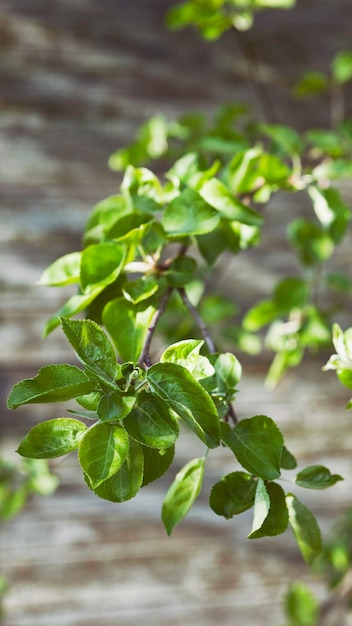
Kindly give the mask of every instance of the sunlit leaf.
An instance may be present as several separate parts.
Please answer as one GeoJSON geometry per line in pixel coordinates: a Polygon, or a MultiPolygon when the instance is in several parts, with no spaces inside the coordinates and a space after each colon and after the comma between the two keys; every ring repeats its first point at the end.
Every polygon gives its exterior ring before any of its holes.
{"type": "Polygon", "coordinates": [[[31,458],[42,459],[54,458],[69,453],[77,448],[83,436],[88,428],[79,420],[68,418],[57,418],[40,423],[33,427],[21,442],[17,451],[22,456],[31,458]]]}
{"type": "Polygon", "coordinates": [[[287,528],[289,520],[288,511],[285,498],[285,494],[281,486],[274,482],[265,483],[259,479],[257,489],[254,508],[254,518],[251,533],[247,536],[251,539],[261,538],[267,536],[276,536],[283,533],[287,528]]]}
{"type": "Polygon", "coordinates": [[[307,563],[313,563],[320,553],[322,548],[322,543],[320,529],[314,516],[308,508],[293,494],[287,494],[286,499],[289,515],[289,522],[303,557],[307,563]]]}
{"type": "Polygon", "coordinates": [[[176,476],[165,497],[162,508],[162,520],[168,535],[170,535],[175,527],[187,514],[194,503],[200,492],[202,484],[204,472],[204,458],[197,458],[186,464],[176,476]]]}
{"type": "Polygon", "coordinates": [[[137,494],[143,483],[143,478],[144,456],[140,445],[130,438],[129,441],[129,449],[126,458],[118,472],[94,488],[94,493],[101,498],[114,502],[122,502],[131,499],[137,494]]]}
{"type": "Polygon", "coordinates": [[[61,324],[64,332],[68,340],[74,349],[77,356],[89,371],[99,379],[110,383],[114,381],[118,370],[118,366],[114,349],[109,339],[101,327],[91,320],[72,320],[65,318],[61,318],[61,324]]]}
{"type": "Polygon", "coordinates": [[[190,373],[190,372],[180,365],[169,363],[159,363],[149,368],[147,372],[147,379],[153,393],[154,393],[167,403],[169,407],[179,415],[209,448],[213,448],[218,446],[220,442],[220,428],[218,416],[215,406],[209,395],[190,373]]]}
{"type": "Polygon", "coordinates": [[[103,312],[103,322],[108,331],[117,350],[120,356],[123,361],[137,361],[141,353],[148,329],[155,312],[155,308],[152,305],[146,306],[143,302],[136,306],[128,302],[123,298],[119,298],[111,301],[107,304],[103,312]]]}
{"type": "Polygon", "coordinates": [[[130,436],[143,445],[159,449],[167,448],[173,445],[177,439],[179,434],[179,429],[177,421],[171,412],[167,404],[157,396],[142,391],[138,396],[138,404],[124,420],[124,425],[130,436]]]}
{"type": "Polygon", "coordinates": [[[79,461],[84,472],[88,478],[91,485],[94,489],[112,476],[119,470],[127,455],[129,446],[129,439],[126,431],[122,426],[105,423],[97,423],[90,428],[85,434],[81,441],[79,448],[79,461]]]}
{"type": "Polygon", "coordinates": [[[206,202],[203,199],[200,194],[189,188],[184,191],[168,205],[162,218],[162,224],[167,234],[174,236],[181,236],[196,235],[210,232],[215,229],[219,222],[220,218],[219,213],[206,202]]]}
{"type": "Polygon", "coordinates": [[[21,405],[33,403],[46,403],[65,401],[90,392],[94,390],[96,383],[89,378],[84,372],[75,366],[64,364],[57,365],[49,365],[42,367],[34,378],[25,379],[16,384],[12,389],[8,398],[7,404],[9,409],[14,409],[21,405]]]}
{"type": "Polygon", "coordinates": [[[37,284],[40,285],[59,286],[70,285],[68,284],[78,283],[80,279],[80,272],[81,252],[74,252],[63,256],[58,259],[45,269],[40,278],[37,284]]]}

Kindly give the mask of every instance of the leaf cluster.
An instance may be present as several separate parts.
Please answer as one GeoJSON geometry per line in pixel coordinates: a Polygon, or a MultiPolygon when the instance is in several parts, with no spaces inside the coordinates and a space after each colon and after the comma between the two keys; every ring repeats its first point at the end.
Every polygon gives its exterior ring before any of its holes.
{"type": "MultiPolygon", "coordinates": [[[[34,378],[23,380],[13,387],[8,400],[9,409],[32,403],[44,403],[76,399],[79,408],[68,410],[72,416],[47,420],[33,427],[19,445],[18,453],[28,459],[54,458],[77,450],[79,462],[87,485],[99,497],[115,502],[121,502],[133,498],[141,488],[161,477],[172,463],[181,423],[189,428],[207,448],[204,456],[190,461],[177,474],[166,494],[162,508],[162,519],[168,535],[185,516],[201,491],[208,451],[223,444],[230,450],[242,468],[223,477],[212,488],[209,501],[214,512],[228,519],[250,508],[254,509],[253,527],[249,535],[251,539],[280,534],[290,525],[304,558],[311,563],[321,551],[320,531],[314,516],[293,493],[286,494],[277,482],[283,469],[294,469],[297,463],[285,446],[282,434],[272,419],[261,415],[242,420],[231,427],[229,423],[229,405],[234,398],[241,375],[241,366],[232,353],[205,355],[201,353],[203,340],[186,340],[169,346],[161,356],[160,362],[145,368],[132,361],[119,363],[112,343],[101,327],[95,321],[61,318],[62,329],[85,369],[65,364],[42,367],[34,378]]],[[[295,481],[298,486],[315,489],[330,487],[342,478],[322,466],[312,466],[298,472],[295,481]]]]}

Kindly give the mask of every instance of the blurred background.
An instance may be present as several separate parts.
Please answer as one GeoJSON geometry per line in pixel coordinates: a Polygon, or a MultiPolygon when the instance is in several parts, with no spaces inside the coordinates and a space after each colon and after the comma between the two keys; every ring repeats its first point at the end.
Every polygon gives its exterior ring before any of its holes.
{"type": "MultiPolygon", "coordinates": [[[[351,0],[299,0],[292,11],[263,11],[256,17],[254,27],[246,33],[227,32],[218,42],[206,43],[191,29],[177,33],[167,32],[164,21],[172,0],[77,0],[73,3],[66,0],[2,0],[0,17],[0,320],[1,452],[12,459],[20,438],[40,419],[59,416],[57,406],[29,407],[10,413],[5,403],[10,387],[21,379],[33,376],[42,364],[75,360],[58,330],[42,342],[43,323],[63,304],[67,292],[35,286],[44,268],[56,258],[81,247],[81,232],[91,209],[101,199],[118,191],[121,175],[110,171],[106,163],[111,153],[132,141],[139,125],[158,112],[170,119],[190,111],[212,112],[223,102],[248,102],[263,119],[302,129],[329,125],[329,103],[323,99],[298,101],[290,96],[291,87],[306,70],[326,71],[335,52],[352,47],[351,0]],[[249,77],[248,61],[243,50],[251,50],[257,73],[257,87],[249,77]]],[[[278,626],[283,623],[282,600],[288,584],[298,577],[310,583],[319,596],[323,594],[323,585],[305,566],[290,535],[271,540],[247,541],[251,520],[246,514],[227,522],[207,509],[207,492],[220,475],[233,468],[221,449],[211,455],[204,491],[193,510],[170,539],[166,537],[159,518],[161,501],[174,475],[168,474],[133,501],[118,506],[99,500],[85,488],[74,455],[53,465],[61,481],[55,494],[47,498],[33,497],[20,515],[1,527],[2,570],[9,582],[3,623],[7,626],[131,626],[140,622],[148,626],[214,625],[278,626]]],[[[263,388],[266,360],[243,356],[244,376],[235,410],[244,418],[261,412],[277,420],[298,462],[327,464],[333,472],[350,477],[352,433],[349,416],[344,407],[349,396],[331,374],[320,371],[326,359],[318,356],[288,374],[274,392],[263,388]]],[[[290,268],[292,259],[281,236],[291,200],[278,197],[270,203],[261,252],[247,252],[237,266],[240,277],[234,284],[237,301],[248,303],[256,297],[266,297],[282,268],[290,268]],[[260,254],[261,274],[256,271],[260,254]]],[[[352,502],[347,480],[328,492],[303,494],[326,534],[352,502]]],[[[179,468],[197,453],[185,433],[176,455],[179,468]]],[[[351,235],[333,263],[346,269],[351,259],[351,235]]],[[[352,183],[339,184],[344,198],[352,203],[352,183]]],[[[222,283],[219,287],[228,291],[228,278],[235,275],[235,260],[222,283]]],[[[352,115],[352,91],[346,99],[347,117],[352,115]]]]}

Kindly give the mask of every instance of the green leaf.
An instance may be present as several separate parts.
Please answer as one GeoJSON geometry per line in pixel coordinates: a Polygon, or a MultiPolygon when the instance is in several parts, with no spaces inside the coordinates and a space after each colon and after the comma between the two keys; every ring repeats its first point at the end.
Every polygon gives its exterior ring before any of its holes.
{"type": "Polygon", "coordinates": [[[72,320],[65,318],[60,319],[64,333],[75,352],[77,356],[91,374],[104,382],[111,383],[115,380],[119,367],[117,363],[116,356],[113,346],[101,327],[92,320],[72,320]]]}
{"type": "Polygon", "coordinates": [[[259,479],[257,489],[254,508],[254,517],[252,530],[248,537],[252,539],[268,536],[276,536],[283,533],[287,528],[289,519],[288,515],[288,511],[285,498],[285,494],[281,486],[274,482],[265,483],[259,479]]]}
{"type": "Polygon", "coordinates": [[[114,282],[119,275],[123,267],[126,257],[126,249],[123,244],[114,242],[104,242],[97,244],[92,244],[83,250],[81,260],[81,284],[83,292],[88,295],[95,291],[97,286],[104,287],[114,282]]]}
{"type": "Polygon", "coordinates": [[[352,51],[342,51],[336,55],[333,59],[332,64],[332,71],[333,77],[337,83],[342,84],[346,83],[352,79],[352,51]]]}
{"type": "Polygon", "coordinates": [[[84,246],[97,243],[106,238],[109,232],[116,222],[126,215],[131,214],[131,209],[125,197],[121,195],[112,195],[99,202],[93,209],[86,224],[84,236],[84,246]]]}
{"type": "Polygon", "coordinates": [[[196,191],[189,188],[184,191],[168,205],[162,218],[162,224],[167,234],[173,236],[185,236],[203,234],[213,231],[218,225],[220,218],[219,213],[206,202],[203,199],[196,191]]]}
{"type": "Polygon", "coordinates": [[[159,449],[167,448],[173,445],[177,439],[179,434],[179,429],[177,421],[172,414],[167,404],[157,396],[142,391],[138,396],[138,406],[131,411],[124,421],[124,425],[130,436],[143,445],[159,449]]]}
{"type": "Polygon", "coordinates": [[[104,285],[99,285],[89,295],[83,294],[77,294],[70,297],[62,307],[58,310],[54,316],[49,319],[44,328],[43,335],[44,338],[48,336],[53,330],[59,326],[60,322],[60,317],[70,317],[75,314],[80,312],[85,309],[87,309],[92,302],[99,296],[104,289],[104,285]]]}
{"type": "Polygon", "coordinates": [[[186,516],[199,494],[201,489],[204,473],[204,458],[197,458],[186,464],[176,476],[165,497],[162,508],[162,520],[168,535],[170,535],[177,524],[186,516]]]}
{"type": "Polygon", "coordinates": [[[80,272],[81,252],[74,252],[69,254],[68,254],[61,257],[55,261],[48,267],[43,272],[40,279],[37,284],[39,285],[58,286],[63,286],[79,282],[80,278],[80,272]]]}
{"type": "Polygon", "coordinates": [[[111,391],[102,396],[99,402],[97,410],[97,414],[101,422],[108,422],[118,420],[118,421],[122,420],[130,413],[134,406],[136,401],[136,395],[131,395],[117,391],[111,391]]]}
{"type": "Polygon", "coordinates": [[[348,369],[338,369],[337,374],[340,383],[349,388],[352,389],[352,370],[348,369]]]}
{"type": "Polygon", "coordinates": [[[161,450],[144,446],[141,447],[144,457],[144,473],[142,486],[145,486],[161,477],[169,468],[173,460],[175,450],[174,446],[161,450]]]}
{"type": "Polygon", "coordinates": [[[309,509],[292,494],[287,494],[286,501],[289,513],[289,522],[303,557],[306,562],[310,564],[319,556],[322,548],[322,543],[320,530],[315,518],[309,509]]]}
{"type": "Polygon", "coordinates": [[[214,485],[211,491],[209,500],[210,506],[215,513],[224,517],[229,520],[235,515],[242,513],[254,505],[257,481],[253,476],[244,472],[236,471],[221,478],[221,480],[214,485]]]}
{"type": "Polygon", "coordinates": [[[203,388],[185,368],[180,365],[169,363],[158,363],[147,370],[147,380],[153,393],[154,393],[167,403],[171,409],[177,413],[209,448],[217,447],[220,443],[220,429],[217,411],[215,406],[209,395],[203,388]]]}
{"type": "Polygon", "coordinates": [[[335,188],[321,189],[310,185],[308,192],[312,200],[314,209],[317,216],[322,225],[327,228],[335,243],[339,243],[345,234],[351,215],[350,209],[343,201],[339,192],[335,188]]]}
{"type": "Polygon", "coordinates": [[[138,492],[142,485],[143,479],[144,456],[140,445],[136,443],[133,439],[129,439],[129,449],[126,458],[119,471],[96,487],[94,489],[95,494],[102,498],[114,502],[122,502],[133,498],[138,492]]]}
{"type": "Polygon", "coordinates": [[[241,464],[247,471],[264,480],[271,480],[280,477],[280,464],[283,445],[283,437],[280,431],[272,419],[263,415],[259,415],[251,418],[242,420],[232,429],[228,423],[222,423],[221,428],[222,440],[233,452],[241,464]]]}
{"type": "Polygon", "coordinates": [[[79,446],[79,459],[81,466],[93,489],[95,489],[102,483],[118,472],[127,455],[129,446],[129,439],[126,431],[122,426],[105,423],[96,423],[85,434],[79,446]]]}
{"type": "Polygon", "coordinates": [[[248,310],[246,314],[243,319],[243,328],[248,331],[253,332],[261,329],[262,327],[267,325],[275,319],[279,315],[279,310],[276,302],[272,300],[261,300],[248,310]]]}
{"type": "Polygon", "coordinates": [[[261,132],[268,137],[286,154],[291,156],[301,152],[302,148],[302,142],[297,132],[291,128],[283,125],[267,124],[260,124],[259,128],[261,132]]]}
{"type": "Polygon", "coordinates": [[[313,489],[324,489],[331,486],[344,479],[339,475],[335,474],[331,474],[329,469],[321,465],[313,465],[305,468],[297,474],[296,479],[296,484],[302,487],[313,489]]]}
{"type": "Polygon", "coordinates": [[[262,153],[262,148],[258,147],[254,147],[243,151],[237,152],[230,162],[226,169],[225,176],[225,181],[227,185],[234,194],[241,194],[251,192],[257,185],[258,174],[256,170],[256,166],[262,153]]]}
{"type": "Polygon", "coordinates": [[[289,277],[280,281],[275,288],[273,298],[280,311],[289,311],[295,308],[302,308],[308,299],[309,291],[308,285],[306,281],[297,277],[289,277]]]}
{"type": "Polygon", "coordinates": [[[282,186],[287,180],[291,174],[290,168],[280,159],[274,155],[267,153],[262,155],[259,161],[258,166],[258,172],[265,180],[269,185],[277,185],[282,186]]]}
{"type": "Polygon", "coordinates": [[[199,380],[212,375],[215,371],[208,358],[199,354],[201,349],[204,344],[204,340],[197,340],[189,339],[187,340],[183,340],[169,346],[160,357],[160,362],[165,362],[174,363],[182,366],[188,370],[196,380],[199,380]]]}
{"type": "Polygon", "coordinates": [[[237,389],[238,382],[240,381],[242,373],[242,368],[240,363],[236,357],[231,353],[223,353],[218,356],[214,364],[217,384],[217,394],[222,397],[224,397],[227,401],[231,401],[237,389]]]}
{"type": "Polygon", "coordinates": [[[259,226],[263,224],[263,219],[261,215],[237,199],[221,181],[215,178],[212,178],[203,185],[200,191],[200,194],[207,203],[217,209],[221,214],[221,215],[229,220],[235,221],[252,226],[259,226]]]}
{"type": "Polygon", "coordinates": [[[303,74],[303,75],[294,87],[293,92],[296,97],[301,98],[320,95],[325,92],[328,88],[328,81],[326,75],[320,72],[307,72],[303,74]]]}
{"type": "Polygon", "coordinates": [[[148,299],[157,292],[159,288],[159,284],[154,276],[142,276],[142,277],[124,284],[122,289],[124,297],[133,304],[137,304],[143,301],[148,299]]]}
{"type": "Polygon", "coordinates": [[[59,418],[45,421],[33,427],[19,445],[17,452],[22,456],[32,458],[41,459],[54,458],[69,453],[77,448],[87,428],[83,423],[78,420],[69,418],[59,418]]]}
{"type": "Polygon", "coordinates": [[[285,445],[284,445],[282,450],[281,461],[281,467],[282,469],[291,470],[296,468],[297,466],[297,462],[293,454],[289,451],[285,445]]]}
{"type": "Polygon", "coordinates": [[[16,384],[12,389],[9,395],[7,403],[8,408],[14,409],[21,405],[33,403],[63,402],[94,390],[96,383],[88,378],[84,372],[75,366],[64,364],[58,365],[49,365],[42,367],[34,378],[25,379],[16,384]]]}
{"type": "Polygon", "coordinates": [[[193,279],[197,266],[197,264],[194,258],[187,256],[183,255],[177,257],[170,265],[169,269],[165,272],[165,276],[168,284],[172,287],[178,288],[184,286],[193,279]]]}
{"type": "MultiPolygon", "coordinates": [[[[270,509],[270,497],[265,484],[263,480],[259,478],[257,482],[254,505],[254,516],[251,533],[247,536],[250,538],[257,538],[257,533],[262,527],[265,521],[268,516],[270,509]]],[[[263,536],[260,533],[259,536],[263,536]]]]}
{"type": "Polygon", "coordinates": [[[103,321],[122,360],[136,362],[138,359],[142,350],[148,329],[155,313],[155,307],[150,305],[146,306],[144,302],[134,306],[123,298],[118,298],[109,302],[104,309],[103,314],[103,321]]]}
{"type": "Polygon", "coordinates": [[[321,263],[327,260],[332,254],[334,250],[334,243],[331,237],[317,224],[308,220],[298,218],[290,223],[288,227],[288,237],[290,241],[297,250],[302,264],[305,266],[313,266],[321,263]]]}
{"type": "Polygon", "coordinates": [[[289,626],[316,626],[319,614],[319,603],[317,599],[305,584],[300,581],[296,581],[291,584],[286,595],[285,602],[286,613],[290,620],[289,626]]]}

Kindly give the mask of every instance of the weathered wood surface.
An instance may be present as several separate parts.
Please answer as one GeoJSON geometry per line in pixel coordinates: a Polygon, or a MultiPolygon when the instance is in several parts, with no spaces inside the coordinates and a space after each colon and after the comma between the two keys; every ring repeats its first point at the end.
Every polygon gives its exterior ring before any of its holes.
{"type": "MultiPolygon", "coordinates": [[[[164,32],[163,13],[172,0],[113,0],[51,0],[2,0],[0,28],[0,204],[1,218],[0,281],[2,293],[0,305],[0,387],[3,400],[16,380],[32,375],[43,362],[72,361],[72,355],[58,332],[42,343],[40,337],[43,324],[64,299],[63,292],[30,286],[53,259],[80,246],[80,232],[92,205],[118,189],[119,177],[107,170],[108,154],[131,139],[138,124],[157,111],[170,117],[195,109],[211,112],[219,102],[245,100],[261,111],[256,91],[249,85],[240,37],[229,33],[217,44],[205,44],[191,30],[177,35],[164,32]]],[[[234,468],[223,450],[211,455],[204,493],[192,514],[169,540],[164,536],[158,516],[161,500],[173,476],[169,474],[135,501],[117,507],[94,498],[83,485],[74,455],[56,467],[63,481],[58,492],[50,499],[34,499],[24,513],[1,531],[2,568],[12,585],[6,603],[5,626],[131,626],[139,622],[152,626],[167,624],[278,626],[282,621],[281,600],[289,581],[309,575],[292,542],[285,539],[250,542],[245,539],[250,529],[250,515],[227,523],[207,511],[206,494],[219,475],[234,468]]],[[[350,0],[301,0],[293,12],[263,12],[247,36],[261,61],[260,78],[272,103],[272,121],[289,122],[300,128],[327,123],[327,108],[313,101],[298,105],[287,96],[287,89],[305,69],[325,69],[336,50],[351,47],[350,0]]],[[[238,412],[243,418],[261,412],[277,419],[301,463],[322,462],[349,478],[351,440],[350,415],[343,408],[347,397],[332,375],[320,372],[320,359],[289,375],[276,392],[263,391],[263,365],[251,359],[246,362],[245,377],[238,399],[238,412]]],[[[247,305],[255,294],[265,296],[279,273],[295,264],[282,239],[286,211],[302,211],[300,198],[290,201],[279,198],[269,206],[263,252],[251,252],[223,269],[216,284],[227,291],[231,279],[238,300],[247,305]],[[255,268],[259,259],[261,264],[260,279],[255,268]]],[[[0,414],[3,427],[2,450],[13,450],[29,426],[43,418],[58,416],[56,407],[37,407],[10,414],[2,404],[0,414]]],[[[350,504],[349,480],[328,492],[306,494],[325,532],[350,504]]],[[[351,237],[333,263],[346,270],[351,264],[351,237]]],[[[195,454],[186,435],[178,451],[179,467],[195,454]]],[[[351,184],[342,186],[345,197],[351,199],[351,184]]],[[[346,98],[349,115],[352,111],[350,97],[346,98]]],[[[315,589],[322,594],[321,584],[314,582],[315,589]]]]}

